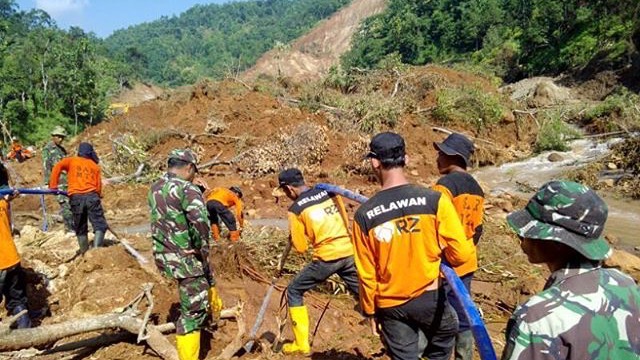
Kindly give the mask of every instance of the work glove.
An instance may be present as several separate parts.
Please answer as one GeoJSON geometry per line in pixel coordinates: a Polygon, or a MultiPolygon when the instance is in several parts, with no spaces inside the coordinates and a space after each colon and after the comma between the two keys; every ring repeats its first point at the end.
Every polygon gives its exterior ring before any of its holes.
{"type": "Polygon", "coordinates": [[[234,231],[229,231],[229,240],[233,242],[237,242],[240,238],[240,231],[238,230],[232,230],[234,231]]]}
{"type": "Polygon", "coordinates": [[[209,288],[208,293],[208,298],[211,310],[212,315],[215,320],[219,320],[221,312],[223,308],[223,304],[222,300],[219,295],[215,285],[209,288]]]}

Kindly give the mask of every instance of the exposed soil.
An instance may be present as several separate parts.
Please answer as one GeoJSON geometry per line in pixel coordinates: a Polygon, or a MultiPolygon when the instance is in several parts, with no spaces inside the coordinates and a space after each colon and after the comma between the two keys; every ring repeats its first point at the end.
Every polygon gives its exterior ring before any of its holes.
{"type": "MultiPolygon", "coordinates": [[[[331,114],[323,111],[312,112],[295,106],[267,92],[262,92],[228,80],[220,83],[205,82],[166,93],[157,99],[143,102],[128,112],[91,128],[66,144],[71,153],[80,141],[91,141],[101,157],[104,169],[113,169],[123,155],[116,155],[114,139],[128,133],[140,143],[153,177],[163,171],[166,156],[171,149],[188,147],[196,151],[202,163],[213,159],[228,161],[289,134],[302,124],[315,124],[326,130],[326,149],[318,163],[304,169],[309,183],[330,182],[371,196],[378,187],[365,173],[345,171],[344,165],[365,153],[355,149],[347,159],[344,150],[369,136],[353,131],[342,131],[331,127],[331,114]],[[212,117],[229,125],[220,133],[207,135],[205,130],[212,117]]],[[[176,320],[177,289],[174,284],[159,275],[152,262],[143,268],[112,238],[106,248],[91,250],[83,257],[73,258],[77,247],[74,237],[65,237],[60,223],[50,222],[53,231],[43,235],[38,229],[42,217],[38,197],[24,196],[14,201],[15,220],[23,235],[17,239],[29,276],[29,294],[32,308],[48,307],[51,313],[40,321],[44,324],[113,311],[123,306],[137,294],[144,283],[154,282],[154,322],[158,324],[176,320]]],[[[517,304],[540,289],[547,270],[527,264],[516,241],[506,229],[503,217],[519,200],[508,197],[489,200],[486,233],[479,249],[481,267],[473,287],[474,298],[482,309],[496,347],[500,351],[507,317],[517,304]]],[[[243,301],[246,326],[251,327],[265,293],[278,255],[286,239],[285,232],[248,225],[240,244],[231,247],[225,242],[213,246],[212,266],[216,270],[221,293],[227,307],[243,301]]],[[[334,281],[305,297],[310,309],[312,331],[325,306],[329,304],[313,343],[313,359],[386,359],[380,341],[369,334],[369,329],[354,309],[355,302],[346,294],[329,296],[334,291],[342,292],[334,281]]],[[[289,202],[271,195],[277,181],[274,172],[253,178],[235,162],[202,169],[202,176],[213,186],[242,185],[249,220],[264,218],[285,218],[289,202]]],[[[435,165],[436,152],[431,143],[445,139],[446,134],[432,131],[432,126],[443,126],[432,121],[428,115],[417,115],[414,109],[403,109],[395,129],[406,137],[410,160],[407,171],[412,182],[430,186],[438,176],[435,165]]],[[[448,124],[447,128],[479,138],[479,163],[498,158],[506,161],[519,154],[526,154],[532,134],[526,120],[504,122],[482,130],[471,129],[466,124],[448,124]]],[[[105,184],[103,203],[108,221],[117,229],[148,223],[146,197],[149,183],[105,184]]],[[[461,86],[472,83],[488,91],[498,92],[487,80],[448,69],[430,66],[411,70],[404,80],[404,89],[410,89],[418,107],[424,109],[434,105],[433,85],[461,86]]],[[[268,345],[277,331],[276,315],[285,316],[280,310],[280,291],[305,262],[305,258],[294,256],[286,268],[286,276],[278,282],[278,291],[272,296],[266,318],[261,330],[263,348],[245,358],[285,358],[280,354],[272,354],[268,345]]],[[[156,357],[132,340],[94,350],[90,355],[95,359],[150,359],[156,357]]],[[[235,336],[237,325],[234,321],[221,322],[203,350],[203,356],[213,357],[235,336]]],[[[43,181],[40,155],[24,163],[10,166],[19,175],[13,178],[23,186],[35,186],[43,181]]],[[[145,235],[128,235],[127,239],[147,258],[151,259],[150,241],[145,235]]],[[[393,92],[396,77],[381,79],[376,91],[393,92]]],[[[59,209],[54,199],[46,198],[49,216],[59,209]]],[[[59,359],[62,354],[51,354],[36,359],[59,359]]],[[[105,173],[105,178],[127,174],[105,173]]],[[[292,339],[288,327],[284,338],[292,339]]],[[[357,205],[349,204],[351,212],[357,205]]],[[[294,91],[286,96],[298,96],[294,91]]]]}

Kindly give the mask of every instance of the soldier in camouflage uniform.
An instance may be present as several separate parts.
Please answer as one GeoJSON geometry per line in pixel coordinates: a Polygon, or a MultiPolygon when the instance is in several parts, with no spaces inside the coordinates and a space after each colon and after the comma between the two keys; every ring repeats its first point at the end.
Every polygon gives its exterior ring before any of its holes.
{"type": "MultiPolygon", "coordinates": [[[[42,156],[44,169],[44,178],[45,184],[49,183],[51,173],[54,165],[67,156],[67,150],[61,145],[67,135],[66,130],[61,126],[56,126],[51,133],[52,138],[50,142],[48,142],[42,152],[42,156]]],[[[60,213],[63,219],[67,231],[72,232],[74,228],[73,219],[73,215],[70,206],[68,197],[63,195],[59,195],[56,197],[60,207],[60,213]]],[[[62,174],[59,181],[58,190],[67,191],[67,178],[66,174],[62,174]]]]}
{"type": "Polygon", "coordinates": [[[156,265],[164,276],[177,280],[179,289],[180,317],[176,323],[177,333],[176,341],[180,360],[198,359],[200,345],[200,330],[207,319],[207,313],[212,310],[215,317],[219,316],[222,306],[222,302],[216,291],[214,279],[209,268],[209,224],[207,210],[201,193],[197,186],[192,183],[197,172],[197,164],[195,156],[190,150],[173,150],[168,157],[168,172],[152,185],[148,197],[148,201],[151,211],[151,225],[153,248],[156,265]]]}
{"type": "Polygon", "coordinates": [[[507,326],[507,343],[502,356],[503,360],[563,359],[576,360],[604,359],[619,360],[640,359],[640,289],[631,278],[617,270],[601,268],[601,262],[612,253],[608,243],[601,237],[607,216],[607,205],[592,190],[580,184],[566,181],[553,181],[544,185],[529,202],[525,209],[511,213],[506,220],[522,240],[521,246],[531,263],[545,263],[552,273],[542,291],[517,308],[507,326]]]}

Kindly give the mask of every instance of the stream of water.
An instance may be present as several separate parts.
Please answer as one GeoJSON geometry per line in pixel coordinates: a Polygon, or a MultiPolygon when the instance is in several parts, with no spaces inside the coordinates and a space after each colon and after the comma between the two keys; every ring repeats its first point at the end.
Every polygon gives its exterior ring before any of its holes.
{"type": "MultiPolygon", "coordinates": [[[[560,153],[563,160],[555,162],[548,161],[550,152],[541,153],[537,156],[521,161],[509,163],[498,166],[480,168],[472,173],[476,178],[490,187],[494,196],[503,192],[521,195],[527,197],[533,194],[526,190],[527,185],[536,188],[551,180],[560,179],[568,171],[595,160],[607,153],[611,145],[621,140],[615,138],[605,142],[596,142],[591,140],[581,139],[571,143],[569,151],[560,153]]],[[[640,201],[634,200],[623,200],[605,192],[599,191],[609,206],[609,215],[605,231],[616,236],[624,247],[634,247],[640,245],[640,237],[637,232],[640,228],[640,201]]]]}

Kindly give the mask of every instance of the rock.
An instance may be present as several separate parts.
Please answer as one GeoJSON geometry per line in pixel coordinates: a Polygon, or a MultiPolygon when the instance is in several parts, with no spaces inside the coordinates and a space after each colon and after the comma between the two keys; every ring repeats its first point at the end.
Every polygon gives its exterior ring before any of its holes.
{"type": "Polygon", "coordinates": [[[598,182],[604,187],[608,187],[610,188],[615,186],[615,182],[614,179],[605,179],[598,182]]]}
{"type": "Polygon", "coordinates": [[[505,123],[513,123],[517,120],[516,119],[512,111],[506,110],[505,110],[502,115],[502,122],[505,123]]]}
{"type": "Polygon", "coordinates": [[[607,164],[607,168],[610,170],[616,170],[618,168],[616,164],[612,162],[610,162],[607,164]]]}
{"type": "Polygon", "coordinates": [[[547,158],[550,162],[558,162],[564,160],[564,157],[558,153],[554,152],[554,153],[549,154],[547,158]]]}
{"type": "Polygon", "coordinates": [[[247,216],[253,218],[254,218],[257,212],[255,209],[250,209],[248,210],[247,211],[247,216]]]}
{"type": "Polygon", "coordinates": [[[501,199],[496,202],[496,205],[505,212],[509,213],[513,211],[513,205],[510,201],[501,199]]]}
{"type": "Polygon", "coordinates": [[[606,234],[605,237],[605,239],[609,244],[614,245],[618,244],[619,243],[619,239],[614,235],[610,234],[606,234]]]}
{"type": "Polygon", "coordinates": [[[412,176],[419,176],[419,172],[416,170],[411,170],[410,173],[412,176]]]}
{"type": "Polygon", "coordinates": [[[640,257],[637,256],[622,250],[618,250],[614,249],[612,254],[609,258],[604,261],[604,267],[615,268],[633,277],[636,281],[640,281],[640,257]]]}

